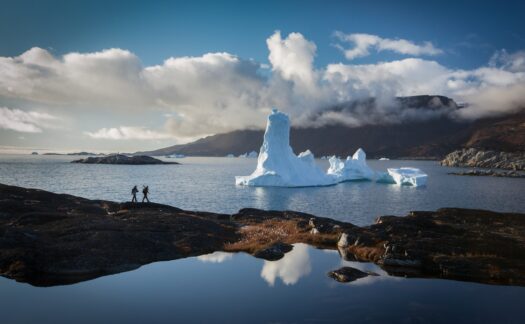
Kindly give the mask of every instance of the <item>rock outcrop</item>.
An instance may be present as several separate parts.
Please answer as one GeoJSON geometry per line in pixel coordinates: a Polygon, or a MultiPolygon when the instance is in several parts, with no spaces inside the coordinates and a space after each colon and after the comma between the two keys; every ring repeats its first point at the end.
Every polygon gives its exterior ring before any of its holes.
{"type": "Polygon", "coordinates": [[[112,154],[114,155],[103,156],[89,157],[82,159],[71,161],[71,163],[97,164],[113,164],[136,165],[164,164],[180,164],[177,162],[167,162],[148,156],[143,155],[133,156],[129,156],[121,154],[112,154]]]}
{"type": "Polygon", "coordinates": [[[148,263],[211,253],[215,251],[238,252],[242,251],[269,260],[279,259],[292,248],[289,244],[304,243],[321,248],[338,250],[346,260],[374,262],[392,275],[445,278],[498,284],[525,285],[525,214],[501,213],[479,210],[455,209],[441,209],[434,212],[413,212],[406,217],[381,216],[375,225],[360,228],[352,224],[292,211],[266,211],[255,209],[243,209],[233,215],[188,211],[165,205],[150,203],[122,203],[100,200],[90,200],[73,196],[0,184],[0,275],[35,285],[44,286],[73,283],[106,275],[134,269],[148,263]]]}
{"type": "Polygon", "coordinates": [[[376,273],[367,271],[362,271],[358,269],[350,267],[342,267],[342,268],[328,272],[328,276],[331,278],[339,282],[345,283],[350,282],[369,276],[379,276],[376,273]]]}
{"type": "Polygon", "coordinates": [[[525,178],[525,174],[524,172],[514,171],[496,171],[491,169],[485,170],[474,169],[470,170],[457,172],[453,172],[447,173],[452,175],[469,176],[486,176],[498,177],[521,178],[525,178]]]}
{"type": "Polygon", "coordinates": [[[449,154],[441,161],[441,165],[445,166],[460,167],[471,167],[492,168],[516,170],[525,170],[525,152],[509,152],[491,151],[489,150],[485,151],[472,148],[455,151],[449,154]]]}

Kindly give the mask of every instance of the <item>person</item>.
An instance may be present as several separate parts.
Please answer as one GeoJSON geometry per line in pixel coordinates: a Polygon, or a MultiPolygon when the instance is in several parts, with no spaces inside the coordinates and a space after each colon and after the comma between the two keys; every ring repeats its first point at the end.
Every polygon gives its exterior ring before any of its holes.
{"type": "Polygon", "coordinates": [[[148,198],[149,188],[148,186],[143,186],[143,191],[142,189],[143,197],[142,201],[143,203],[145,199],[148,203],[150,202],[148,198]]]}
{"type": "Polygon", "coordinates": [[[131,192],[133,197],[132,198],[132,202],[138,202],[137,199],[136,194],[139,192],[136,185],[133,187],[131,192]]]}

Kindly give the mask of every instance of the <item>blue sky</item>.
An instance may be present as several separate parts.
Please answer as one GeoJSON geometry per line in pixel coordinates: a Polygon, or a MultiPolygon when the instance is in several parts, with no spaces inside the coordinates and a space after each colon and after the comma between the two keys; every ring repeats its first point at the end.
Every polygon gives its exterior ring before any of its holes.
{"type": "MultiPolygon", "coordinates": [[[[34,46],[50,49],[57,55],[75,51],[87,52],[116,47],[127,49],[137,54],[146,65],[158,64],[170,56],[194,56],[209,52],[228,52],[262,62],[267,60],[265,39],[277,29],[285,33],[298,31],[318,45],[316,64],[321,65],[341,60],[341,54],[330,45],[333,41],[331,35],[336,29],[348,33],[367,33],[389,38],[404,38],[416,41],[430,41],[446,51],[438,60],[451,67],[473,68],[485,63],[495,50],[504,48],[511,52],[525,47],[525,1],[197,1],[37,1],[17,0],[13,1],[3,1],[0,13],[0,56],[15,56],[34,46]]],[[[395,55],[383,54],[365,58],[360,62],[369,62],[379,59],[394,59],[395,55]]]]}
{"type": "Polygon", "coordinates": [[[467,102],[471,105],[453,118],[474,119],[510,113],[525,106],[525,1],[123,1],[54,1],[0,0],[0,152],[41,150],[66,151],[130,151],[150,149],[189,141],[212,134],[250,127],[263,127],[267,113],[275,106],[288,113],[296,126],[317,126],[340,122],[353,126],[371,123],[389,123],[410,122],[407,118],[434,118],[405,112],[387,103],[392,97],[425,94],[446,95],[459,102],[467,102]],[[386,106],[359,114],[336,116],[324,112],[328,106],[365,97],[378,97],[386,106]]]}

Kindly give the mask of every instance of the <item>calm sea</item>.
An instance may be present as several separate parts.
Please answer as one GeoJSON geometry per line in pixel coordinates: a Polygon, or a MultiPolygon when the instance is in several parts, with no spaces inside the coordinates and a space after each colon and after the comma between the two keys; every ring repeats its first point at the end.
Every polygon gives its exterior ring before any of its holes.
{"type": "MultiPolygon", "coordinates": [[[[245,254],[215,253],[211,255],[146,265],[137,270],[104,277],[74,285],[38,288],[0,277],[0,323],[129,323],[220,322],[253,323],[341,322],[366,323],[524,323],[523,303],[525,299],[525,288],[488,285],[436,279],[411,279],[390,277],[372,264],[343,262],[337,253],[315,249],[298,243],[282,260],[271,262],[257,259],[245,254]],[[382,276],[365,278],[350,284],[340,284],[327,277],[326,273],[343,265],[376,271],[382,276]]],[[[0,183],[37,188],[91,198],[122,201],[130,199],[132,185],[149,185],[152,200],[186,209],[231,213],[245,207],[282,210],[290,209],[352,222],[359,225],[371,224],[377,215],[403,215],[412,210],[432,210],[443,207],[461,207],[525,213],[525,179],[482,177],[463,177],[446,175],[454,169],[441,167],[434,161],[368,161],[371,168],[384,171],[388,167],[412,166],[420,168],[429,174],[428,186],[420,188],[403,187],[369,182],[351,182],[323,188],[252,188],[234,186],[234,176],[251,174],[256,164],[256,159],[224,158],[180,158],[181,165],[131,166],[69,164],[76,157],[0,155],[0,183]]],[[[317,161],[322,166],[327,168],[327,161],[317,161]]]]}

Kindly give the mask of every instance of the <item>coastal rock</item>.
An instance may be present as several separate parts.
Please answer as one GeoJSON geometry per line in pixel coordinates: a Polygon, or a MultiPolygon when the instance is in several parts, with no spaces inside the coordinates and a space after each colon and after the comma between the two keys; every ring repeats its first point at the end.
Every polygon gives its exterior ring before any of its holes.
{"type": "Polygon", "coordinates": [[[379,276],[376,273],[367,271],[365,272],[355,268],[351,267],[343,267],[337,270],[331,271],[328,274],[329,277],[339,282],[344,283],[355,281],[355,280],[369,276],[379,276]]]}
{"type": "Polygon", "coordinates": [[[129,156],[121,154],[116,154],[112,155],[104,156],[89,157],[82,159],[72,161],[71,163],[96,164],[107,164],[130,165],[139,165],[162,164],[180,164],[177,162],[165,162],[161,160],[148,156],[129,156]]]}
{"type": "Polygon", "coordinates": [[[285,253],[287,253],[293,249],[293,247],[291,244],[287,244],[279,242],[270,247],[258,251],[253,254],[253,256],[259,258],[264,259],[270,261],[275,261],[280,259],[284,257],[285,253]]]}
{"type": "Polygon", "coordinates": [[[492,151],[488,150],[486,151],[473,148],[458,150],[448,154],[441,162],[441,166],[462,167],[469,167],[492,168],[516,170],[525,170],[525,152],[512,152],[492,151]]]}
{"type": "Polygon", "coordinates": [[[69,195],[0,184],[0,275],[39,286],[69,284],[119,272],[131,270],[152,262],[170,260],[222,251],[227,252],[244,252],[270,260],[276,260],[291,249],[291,244],[304,243],[319,248],[337,250],[345,260],[374,262],[392,276],[429,277],[511,285],[525,285],[525,215],[516,213],[500,213],[482,210],[446,208],[435,211],[415,211],[404,217],[381,216],[375,224],[363,227],[331,219],[293,211],[268,211],[246,208],[233,215],[183,210],[175,207],[152,203],[122,203],[100,200],[90,200],[69,195]],[[347,234],[347,246],[337,247],[343,233],[347,234]],[[311,235],[310,219],[319,231],[318,235],[311,235]]]}

